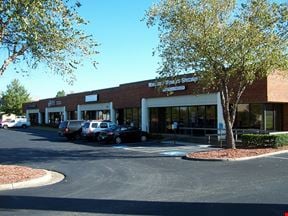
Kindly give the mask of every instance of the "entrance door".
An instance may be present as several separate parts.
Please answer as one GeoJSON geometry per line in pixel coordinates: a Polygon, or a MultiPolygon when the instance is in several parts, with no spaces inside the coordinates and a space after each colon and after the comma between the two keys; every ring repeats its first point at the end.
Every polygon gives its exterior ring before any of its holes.
{"type": "Polygon", "coordinates": [[[119,125],[123,125],[124,123],[124,109],[118,109],[117,112],[116,120],[119,125]]]}

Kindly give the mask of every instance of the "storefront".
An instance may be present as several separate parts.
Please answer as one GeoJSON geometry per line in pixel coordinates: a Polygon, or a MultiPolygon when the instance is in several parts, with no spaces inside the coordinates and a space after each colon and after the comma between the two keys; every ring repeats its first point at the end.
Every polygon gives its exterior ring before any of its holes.
{"type": "MultiPolygon", "coordinates": [[[[28,117],[35,122],[49,124],[57,124],[61,121],[69,119],[88,120],[100,119],[105,120],[111,120],[116,123],[121,124],[128,124],[143,128],[142,130],[154,133],[171,133],[173,123],[177,123],[177,133],[196,135],[204,135],[203,131],[215,132],[219,128],[224,129],[224,124],[222,108],[219,93],[208,93],[198,87],[194,77],[187,75],[176,79],[165,81],[170,86],[159,91],[157,87],[163,84],[154,80],[143,81],[125,84],[112,88],[96,90],[68,95],[64,97],[58,98],[46,99],[26,104],[24,107],[28,117]]],[[[288,79],[286,80],[277,76],[270,76],[267,78],[256,82],[245,91],[238,107],[234,128],[243,129],[256,129],[278,131],[288,130],[288,79]]]]}

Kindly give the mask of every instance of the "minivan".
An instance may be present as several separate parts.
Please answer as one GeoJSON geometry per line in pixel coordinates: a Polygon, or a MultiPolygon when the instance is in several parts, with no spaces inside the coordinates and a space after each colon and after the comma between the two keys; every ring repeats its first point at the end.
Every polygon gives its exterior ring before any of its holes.
{"type": "Polygon", "coordinates": [[[81,135],[82,129],[82,127],[85,121],[83,120],[66,120],[68,121],[63,121],[60,123],[58,132],[59,136],[63,136],[67,138],[69,140],[75,139],[79,139],[81,135]]]}

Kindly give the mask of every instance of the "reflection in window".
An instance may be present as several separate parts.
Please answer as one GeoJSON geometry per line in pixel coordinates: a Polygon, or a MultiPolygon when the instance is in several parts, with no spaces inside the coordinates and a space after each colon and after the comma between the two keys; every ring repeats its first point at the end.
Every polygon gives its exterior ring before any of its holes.
{"type": "Polygon", "coordinates": [[[240,104],[238,105],[237,116],[237,123],[236,121],[237,128],[249,128],[249,104],[240,104]]]}
{"type": "Polygon", "coordinates": [[[250,122],[251,128],[259,129],[261,128],[262,116],[262,105],[260,104],[251,104],[250,107],[250,122]]]}
{"type": "Polygon", "coordinates": [[[197,107],[195,106],[191,107],[189,107],[189,127],[196,127],[196,121],[197,111],[197,107]]]}
{"type": "Polygon", "coordinates": [[[197,113],[197,115],[196,126],[200,128],[203,127],[205,127],[205,106],[198,106],[197,113]]]}
{"type": "Polygon", "coordinates": [[[206,126],[204,127],[211,128],[215,128],[217,124],[216,119],[216,106],[206,106],[206,126]]]}

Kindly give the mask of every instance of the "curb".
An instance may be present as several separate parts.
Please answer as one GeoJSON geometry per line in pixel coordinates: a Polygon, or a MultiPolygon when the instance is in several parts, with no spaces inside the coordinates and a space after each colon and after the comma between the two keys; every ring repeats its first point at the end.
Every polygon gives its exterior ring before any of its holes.
{"type": "Polygon", "coordinates": [[[6,184],[0,184],[0,191],[7,190],[19,189],[24,188],[28,188],[37,187],[54,184],[59,182],[63,180],[65,177],[63,174],[52,171],[44,170],[46,173],[45,175],[38,178],[31,179],[26,181],[12,183],[6,184]]]}
{"type": "Polygon", "coordinates": [[[255,156],[246,157],[238,158],[214,158],[210,159],[200,158],[190,158],[186,155],[181,158],[185,160],[203,161],[242,161],[254,159],[270,156],[286,153],[288,153],[288,150],[283,150],[281,151],[273,152],[259,155],[255,156]]]}

